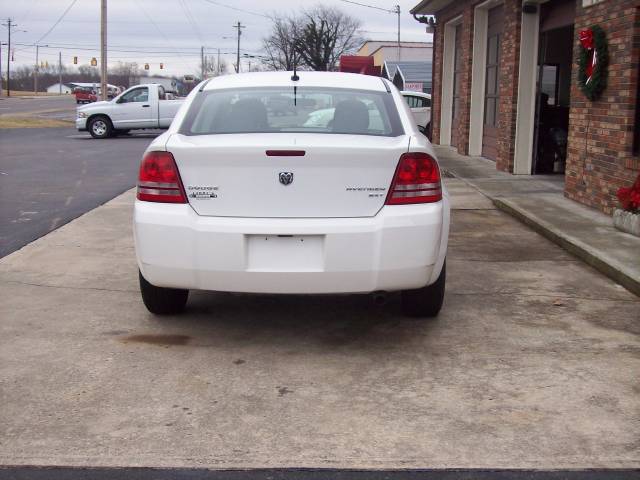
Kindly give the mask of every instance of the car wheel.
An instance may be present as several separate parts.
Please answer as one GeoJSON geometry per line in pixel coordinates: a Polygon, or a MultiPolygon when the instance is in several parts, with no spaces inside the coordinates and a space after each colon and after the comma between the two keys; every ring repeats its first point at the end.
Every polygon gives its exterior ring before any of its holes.
{"type": "Polygon", "coordinates": [[[402,311],[406,316],[415,317],[433,317],[437,316],[441,309],[443,304],[445,290],[446,276],[446,261],[438,278],[433,284],[425,287],[413,290],[405,290],[401,292],[401,297],[402,311]]]}
{"type": "Polygon", "coordinates": [[[143,302],[148,310],[153,314],[162,315],[181,313],[184,309],[189,295],[189,290],[157,287],[148,282],[139,271],[139,283],[143,302]]]}
{"type": "Polygon", "coordinates": [[[103,139],[111,136],[113,132],[113,128],[110,121],[107,117],[101,116],[97,116],[90,120],[88,127],[89,132],[93,138],[103,139]]]}

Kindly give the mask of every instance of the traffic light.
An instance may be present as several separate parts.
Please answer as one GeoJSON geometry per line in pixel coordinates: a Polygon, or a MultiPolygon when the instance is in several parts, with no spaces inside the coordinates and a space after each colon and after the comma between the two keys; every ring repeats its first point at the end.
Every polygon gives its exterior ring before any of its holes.
{"type": "Polygon", "coordinates": [[[97,60],[94,56],[91,60],[91,66],[95,67],[96,65],[97,67],[97,60]]]}
{"type": "Polygon", "coordinates": [[[78,62],[78,58],[79,57],[75,56],[73,58],[73,64],[77,64],[78,62]]]}
{"type": "Polygon", "coordinates": [[[160,69],[163,69],[164,68],[164,64],[162,63],[160,63],[160,69]]]}
{"type": "Polygon", "coordinates": [[[150,68],[148,63],[145,63],[144,68],[145,70],[149,70],[149,68],[150,68]]]}

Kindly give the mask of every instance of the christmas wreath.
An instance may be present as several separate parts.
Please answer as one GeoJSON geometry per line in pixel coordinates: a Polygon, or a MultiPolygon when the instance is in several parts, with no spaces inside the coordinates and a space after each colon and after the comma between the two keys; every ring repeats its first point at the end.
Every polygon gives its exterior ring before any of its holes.
{"type": "Polygon", "coordinates": [[[580,43],[580,51],[578,80],[581,89],[587,98],[592,101],[596,100],[602,93],[606,87],[607,79],[608,53],[608,48],[605,31],[600,27],[595,25],[588,29],[580,31],[579,35],[580,43]]]}

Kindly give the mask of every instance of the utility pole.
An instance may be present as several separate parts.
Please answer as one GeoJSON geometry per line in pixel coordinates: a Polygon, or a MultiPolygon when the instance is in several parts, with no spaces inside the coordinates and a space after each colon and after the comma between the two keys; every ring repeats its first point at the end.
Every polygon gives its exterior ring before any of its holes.
{"type": "Polygon", "coordinates": [[[61,52],[60,50],[59,55],[59,63],[58,67],[59,73],[59,93],[61,96],[62,92],[62,62],[61,57],[62,59],[61,52]]]}
{"type": "Polygon", "coordinates": [[[2,61],[1,63],[2,58],[1,54],[2,48],[2,43],[0,40],[0,97],[4,96],[3,95],[3,90],[2,86],[3,82],[1,70],[2,61]]]}
{"type": "Polygon", "coordinates": [[[205,63],[204,46],[201,46],[201,80],[203,80],[205,79],[206,69],[205,63]]]}
{"type": "Polygon", "coordinates": [[[7,53],[7,69],[6,67],[7,75],[7,97],[10,97],[10,71],[11,49],[11,29],[18,25],[12,22],[11,18],[7,18],[7,23],[2,24],[7,27],[8,32],[7,53]]]}
{"type": "Polygon", "coordinates": [[[108,98],[107,83],[107,0],[101,0],[101,99],[105,102],[108,98]]]}
{"type": "Polygon", "coordinates": [[[242,32],[241,31],[242,28],[246,27],[242,25],[240,21],[239,20],[235,26],[234,24],[234,28],[237,28],[237,42],[236,69],[236,73],[240,73],[240,41],[242,32]]]}
{"type": "Polygon", "coordinates": [[[395,12],[398,16],[397,21],[397,43],[398,57],[398,61],[401,61],[401,38],[400,34],[401,22],[401,12],[400,5],[396,5],[395,12]]]}
{"type": "Polygon", "coordinates": [[[34,72],[34,94],[38,95],[37,94],[38,90],[38,84],[39,64],[39,46],[40,45],[36,44],[36,58],[34,72]]]}

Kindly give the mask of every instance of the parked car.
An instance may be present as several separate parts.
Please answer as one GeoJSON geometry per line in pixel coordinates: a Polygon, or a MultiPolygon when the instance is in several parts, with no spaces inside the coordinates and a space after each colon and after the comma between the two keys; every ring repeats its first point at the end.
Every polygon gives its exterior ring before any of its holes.
{"type": "Polygon", "coordinates": [[[413,91],[401,91],[402,94],[410,108],[416,123],[424,134],[430,131],[431,115],[431,95],[425,93],[413,91]]]}
{"type": "Polygon", "coordinates": [[[450,210],[449,199],[432,146],[417,128],[403,96],[387,79],[350,73],[298,72],[299,80],[293,81],[290,72],[261,72],[219,77],[203,82],[192,91],[168,131],[156,138],[148,147],[141,161],[134,212],[134,234],[142,300],[150,312],[157,314],[178,313],[185,307],[190,290],[286,294],[372,293],[378,297],[400,290],[403,310],[407,315],[425,317],[438,315],[444,300],[450,210]],[[291,94],[292,115],[282,116],[270,111],[271,99],[291,94]],[[310,99],[317,97],[318,115],[296,104],[298,94],[310,99]]]}
{"type": "Polygon", "coordinates": [[[89,87],[76,87],[73,91],[77,104],[80,104],[96,102],[98,98],[96,90],[89,87]]]}
{"type": "Polygon", "coordinates": [[[131,87],[111,100],[98,102],[77,108],[76,128],[80,131],[88,131],[95,138],[106,138],[127,132],[133,129],[165,129],[169,127],[184,99],[167,100],[164,88],[157,84],[145,84],[131,87]]]}

